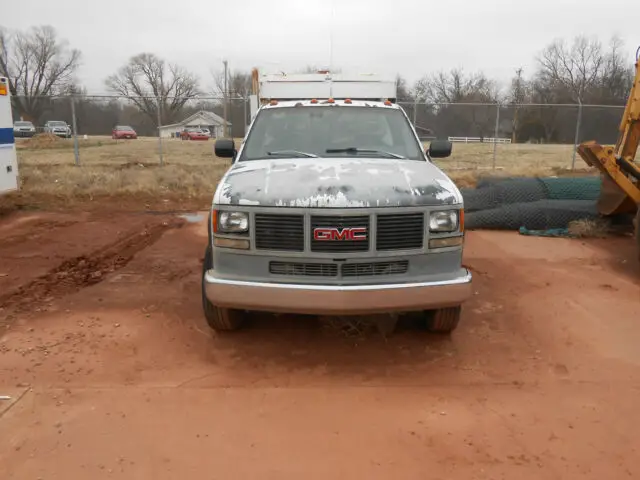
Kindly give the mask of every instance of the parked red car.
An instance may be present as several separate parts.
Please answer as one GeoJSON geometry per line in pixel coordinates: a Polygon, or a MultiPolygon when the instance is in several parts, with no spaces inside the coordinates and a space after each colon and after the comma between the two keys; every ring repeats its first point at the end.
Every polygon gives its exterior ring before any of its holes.
{"type": "Polygon", "coordinates": [[[180,136],[182,140],[207,140],[210,138],[208,134],[198,128],[186,128],[181,132],[180,136]]]}
{"type": "Polygon", "coordinates": [[[112,139],[137,139],[137,134],[133,128],[126,126],[119,125],[114,128],[112,132],[112,139]]]}

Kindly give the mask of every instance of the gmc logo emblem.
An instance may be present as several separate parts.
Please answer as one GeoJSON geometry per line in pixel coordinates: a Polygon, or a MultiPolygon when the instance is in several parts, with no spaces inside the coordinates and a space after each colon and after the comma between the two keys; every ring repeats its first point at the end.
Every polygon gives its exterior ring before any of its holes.
{"type": "Polygon", "coordinates": [[[314,240],[319,241],[367,241],[367,228],[365,227],[342,228],[332,227],[321,227],[314,229],[314,240]]]}

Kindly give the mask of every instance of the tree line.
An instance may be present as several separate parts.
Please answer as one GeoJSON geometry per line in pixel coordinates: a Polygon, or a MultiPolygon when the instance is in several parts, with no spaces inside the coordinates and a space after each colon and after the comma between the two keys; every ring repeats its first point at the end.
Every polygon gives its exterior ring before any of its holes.
{"type": "MultiPolygon", "coordinates": [[[[561,108],[544,105],[566,104],[624,105],[633,81],[633,63],[620,38],[614,37],[606,44],[594,37],[578,36],[570,41],[554,40],[536,55],[534,71],[525,73],[522,68],[516,69],[510,83],[506,85],[488,77],[482,72],[467,72],[462,69],[429,73],[410,85],[402,76],[398,76],[398,99],[410,118],[414,119],[419,133],[425,136],[464,136],[493,137],[497,124],[499,136],[509,137],[515,142],[573,143],[579,107],[561,108]],[[499,117],[495,104],[501,104],[499,117]]],[[[0,26],[0,75],[8,77],[13,103],[14,116],[40,124],[50,118],[71,120],[71,105],[68,99],[55,98],[66,95],[74,95],[79,133],[105,134],[116,124],[131,124],[142,135],[154,135],[158,126],[176,123],[198,110],[209,110],[222,114],[222,101],[199,101],[202,96],[223,97],[225,93],[224,75],[220,72],[213,73],[209,88],[203,88],[198,77],[184,67],[167,61],[152,53],[139,53],[105,80],[106,89],[121,99],[93,99],[75,78],[82,58],[81,52],[70,47],[51,26],[37,26],[24,31],[10,32],[0,26]]],[[[622,109],[586,108],[581,113],[581,139],[594,138],[604,142],[614,141],[622,109]]],[[[227,77],[226,92],[230,97],[248,97],[251,87],[250,72],[231,71],[227,77]]],[[[246,106],[243,101],[230,101],[229,112],[233,135],[244,135],[246,106]]],[[[315,71],[311,66],[301,71],[315,71]]]]}

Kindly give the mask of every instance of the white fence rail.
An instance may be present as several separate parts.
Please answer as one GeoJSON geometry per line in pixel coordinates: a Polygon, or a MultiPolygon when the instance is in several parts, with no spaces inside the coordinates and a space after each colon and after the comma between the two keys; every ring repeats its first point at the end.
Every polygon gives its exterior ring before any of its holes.
{"type": "Polygon", "coordinates": [[[483,137],[485,138],[479,137],[448,137],[448,141],[456,143],[480,143],[503,144],[511,144],[511,138],[497,138],[483,137]]]}

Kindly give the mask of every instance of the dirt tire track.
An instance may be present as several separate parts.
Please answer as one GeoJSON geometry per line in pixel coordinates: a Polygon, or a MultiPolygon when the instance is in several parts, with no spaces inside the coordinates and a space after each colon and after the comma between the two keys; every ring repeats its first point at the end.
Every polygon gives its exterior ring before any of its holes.
{"type": "Polygon", "coordinates": [[[185,221],[177,219],[173,219],[169,221],[161,221],[145,225],[142,230],[138,228],[123,235],[114,242],[86,254],[69,259],[31,282],[5,294],[0,296],[0,304],[6,310],[10,310],[14,313],[32,309],[44,300],[51,300],[80,290],[103,281],[106,275],[126,266],[132,259],[134,255],[158,241],[166,230],[183,227],[185,221]]]}

